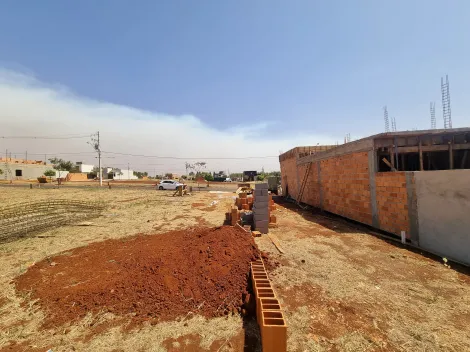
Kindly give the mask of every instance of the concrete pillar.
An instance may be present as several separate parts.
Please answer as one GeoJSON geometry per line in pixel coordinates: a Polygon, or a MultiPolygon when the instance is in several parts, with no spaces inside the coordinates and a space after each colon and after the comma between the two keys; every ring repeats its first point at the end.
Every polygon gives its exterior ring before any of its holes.
{"type": "Polygon", "coordinates": [[[405,172],[406,180],[407,199],[408,211],[408,217],[409,221],[410,237],[411,243],[417,246],[419,245],[419,224],[416,193],[414,179],[414,172],[405,172]]]}

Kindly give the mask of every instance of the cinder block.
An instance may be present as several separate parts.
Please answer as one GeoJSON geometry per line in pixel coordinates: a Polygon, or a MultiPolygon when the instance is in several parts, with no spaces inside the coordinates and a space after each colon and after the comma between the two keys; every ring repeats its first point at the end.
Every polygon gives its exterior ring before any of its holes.
{"type": "Polygon", "coordinates": [[[254,208],[258,208],[260,209],[264,208],[268,208],[269,203],[267,202],[269,201],[259,201],[259,203],[256,199],[254,203],[254,208]]]}
{"type": "Polygon", "coordinates": [[[263,194],[262,190],[263,191],[264,190],[259,189],[258,190],[254,190],[253,192],[253,196],[255,197],[262,196],[263,194]]]}
{"type": "Polygon", "coordinates": [[[256,220],[255,223],[255,227],[268,227],[269,221],[270,220],[256,220]]]}
{"type": "Polygon", "coordinates": [[[247,204],[247,199],[245,198],[240,198],[240,200],[239,200],[241,205],[247,204]]]}
{"type": "Polygon", "coordinates": [[[268,203],[269,201],[269,197],[266,195],[261,195],[256,197],[255,204],[262,203],[260,202],[264,202],[268,203]]]}
{"type": "Polygon", "coordinates": [[[276,223],[277,221],[276,216],[275,215],[271,215],[270,218],[270,223],[276,223]]]}
{"type": "Polygon", "coordinates": [[[246,198],[247,198],[247,193],[241,192],[243,193],[239,193],[239,198],[243,199],[246,198]]]}
{"type": "Polygon", "coordinates": [[[250,210],[250,208],[249,204],[242,204],[242,210],[250,210]]]}
{"type": "Polygon", "coordinates": [[[267,191],[268,187],[268,184],[266,183],[258,183],[256,184],[255,185],[255,190],[261,190],[264,189],[262,190],[266,189],[267,191]]]}
{"type": "Polygon", "coordinates": [[[268,196],[269,193],[267,192],[269,192],[268,189],[262,189],[261,191],[261,195],[264,196],[268,196]]]}

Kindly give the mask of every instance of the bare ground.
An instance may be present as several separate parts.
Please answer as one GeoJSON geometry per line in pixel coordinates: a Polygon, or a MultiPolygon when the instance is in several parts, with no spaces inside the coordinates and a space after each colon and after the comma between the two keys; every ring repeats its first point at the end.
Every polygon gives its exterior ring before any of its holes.
{"type": "MultiPolygon", "coordinates": [[[[280,255],[267,236],[255,239],[259,246],[282,264],[271,275],[276,292],[284,306],[288,326],[288,351],[470,351],[470,277],[439,262],[367,234],[365,230],[343,221],[301,211],[290,206],[278,206],[278,227],[271,230],[279,239],[286,254],[280,255]]],[[[8,204],[28,199],[33,200],[57,198],[105,201],[110,206],[102,216],[92,221],[92,226],[65,226],[34,237],[0,245],[0,351],[44,351],[51,347],[55,351],[91,350],[98,351],[259,351],[256,324],[237,317],[206,319],[193,313],[176,321],[144,326],[128,331],[126,324],[109,313],[87,316],[80,323],[46,331],[39,329],[44,316],[37,304],[26,296],[18,296],[11,281],[31,264],[54,254],[110,238],[120,238],[138,233],[159,233],[195,225],[217,226],[222,223],[227,205],[231,203],[233,194],[200,192],[183,198],[170,196],[170,192],[115,188],[111,189],[77,188],[70,189],[40,189],[0,188],[0,204],[8,204]]]]}

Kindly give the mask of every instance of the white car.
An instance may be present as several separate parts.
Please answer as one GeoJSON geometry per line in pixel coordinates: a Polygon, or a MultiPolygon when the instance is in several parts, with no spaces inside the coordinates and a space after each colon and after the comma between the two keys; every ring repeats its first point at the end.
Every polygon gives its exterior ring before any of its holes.
{"type": "Polygon", "coordinates": [[[176,190],[177,187],[184,184],[179,183],[178,181],[172,180],[162,180],[157,186],[158,189],[161,190],[176,190]]]}

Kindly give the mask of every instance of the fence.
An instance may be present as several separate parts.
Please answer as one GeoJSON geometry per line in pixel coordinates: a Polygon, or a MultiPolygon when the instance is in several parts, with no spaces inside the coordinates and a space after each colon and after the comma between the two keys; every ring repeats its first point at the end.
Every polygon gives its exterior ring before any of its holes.
{"type": "Polygon", "coordinates": [[[68,224],[96,217],[98,217],[105,208],[104,203],[70,200],[59,200],[17,203],[13,205],[4,207],[0,207],[0,243],[4,243],[44,231],[59,227],[68,224]]]}

